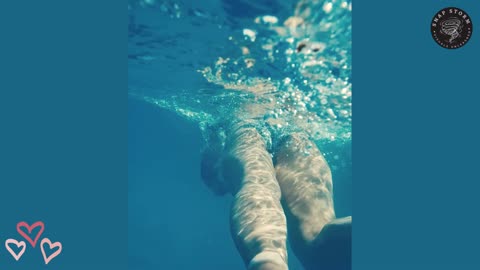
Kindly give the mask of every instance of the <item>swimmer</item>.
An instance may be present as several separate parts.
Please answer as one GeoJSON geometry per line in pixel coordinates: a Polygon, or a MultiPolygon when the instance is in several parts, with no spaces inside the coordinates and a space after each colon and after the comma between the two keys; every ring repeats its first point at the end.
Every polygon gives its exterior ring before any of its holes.
{"type": "Polygon", "coordinates": [[[338,241],[344,241],[339,245],[348,246],[351,218],[336,219],[333,206],[333,189],[330,169],[319,149],[304,134],[294,133],[279,141],[273,160],[267,149],[264,139],[250,121],[233,124],[227,132],[227,141],[220,161],[213,168],[211,162],[211,149],[206,151],[202,166],[202,175],[205,182],[218,191],[231,193],[234,197],[231,213],[231,233],[238,250],[249,270],[262,270],[273,269],[284,270],[288,269],[287,242],[287,219],[289,239],[296,254],[306,269],[335,264],[337,270],[339,264],[349,265],[347,261],[339,262],[325,261],[331,258],[316,253],[328,253],[329,246],[338,241]],[[323,262],[318,261],[319,256],[324,258],[323,262]]]}
{"type": "MultiPolygon", "coordinates": [[[[246,102],[239,107],[236,99],[230,104],[235,114],[225,113],[230,119],[221,124],[225,134],[225,139],[209,139],[209,145],[203,154],[201,168],[202,179],[216,194],[232,194],[233,200],[230,217],[232,237],[247,269],[260,270],[272,269],[281,270],[288,269],[287,238],[297,256],[306,269],[344,269],[337,266],[348,261],[348,258],[335,262],[330,261],[336,256],[330,256],[341,248],[348,250],[351,218],[337,219],[334,211],[332,178],[330,169],[320,150],[311,140],[306,132],[295,132],[273,136],[265,133],[261,127],[290,124],[296,127],[295,123],[279,123],[283,117],[264,119],[264,115],[278,104],[285,107],[290,106],[289,101],[279,102],[275,101],[277,86],[268,80],[261,80],[248,75],[253,73],[226,74],[229,69],[214,69],[207,67],[202,72],[209,83],[214,83],[232,91],[243,91],[251,93],[257,100],[246,102]]],[[[344,64],[321,56],[328,47],[326,42],[312,43],[317,36],[311,28],[317,28],[320,15],[316,22],[309,19],[323,8],[327,14],[332,11],[332,3],[324,5],[323,1],[300,0],[295,13],[282,24],[278,24],[270,17],[263,17],[263,23],[269,25],[271,31],[275,31],[289,43],[299,42],[289,52],[305,59],[303,63],[292,63],[292,67],[304,67],[297,72],[305,79],[312,81],[326,79],[316,69],[321,69],[339,73],[344,64]]],[[[261,49],[269,52],[267,58],[255,58],[254,49],[261,40],[260,31],[255,42],[255,33],[247,28],[244,32],[249,38],[246,46],[240,38],[242,61],[231,60],[232,67],[244,66],[245,70],[251,71],[262,62],[281,58],[281,53],[274,53],[274,39],[268,39],[261,49]]],[[[319,36],[335,40],[335,35],[329,35],[328,29],[334,28],[331,23],[325,23],[319,36]]],[[[215,66],[220,67],[229,63],[229,58],[219,58],[215,66]]],[[[168,103],[178,112],[180,108],[190,114],[190,110],[168,103]]],[[[293,85],[290,78],[286,76],[284,84],[293,85]]],[[[210,104],[200,98],[197,104],[210,104]]],[[[327,99],[319,101],[323,106],[327,103],[327,99]]],[[[174,55],[169,55],[165,59],[175,59],[174,55]]],[[[343,32],[331,30],[336,34],[343,32]]],[[[156,105],[163,104],[153,100],[156,105]]],[[[281,71],[281,65],[275,68],[281,71]]],[[[287,75],[295,76],[296,72],[287,75]]]]}
{"type": "Polygon", "coordinates": [[[202,159],[202,179],[214,192],[220,195],[229,193],[234,197],[230,215],[231,235],[248,270],[288,270],[287,235],[294,251],[306,269],[348,269],[351,218],[336,219],[333,204],[333,187],[331,171],[322,153],[306,134],[299,132],[286,135],[277,139],[268,132],[276,122],[263,121],[263,116],[275,106],[275,102],[257,102],[267,91],[261,91],[273,87],[267,83],[259,81],[256,86],[246,89],[257,98],[238,107],[231,121],[222,127],[214,127],[209,140],[209,147],[204,151],[202,159]],[[225,133],[224,144],[218,143],[222,139],[214,137],[219,133],[217,129],[223,129],[225,133]],[[336,252],[345,255],[332,254],[336,252]]]}
{"type": "MultiPolygon", "coordinates": [[[[225,137],[224,144],[216,143],[220,139],[210,138],[210,146],[204,151],[202,159],[202,179],[217,194],[230,194],[234,197],[230,215],[231,235],[247,269],[252,270],[288,270],[287,236],[293,250],[306,270],[350,269],[351,217],[336,218],[333,201],[333,186],[331,170],[321,151],[306,133],[296,132],[278,137],[270,135],[261,128],[275,124],[263,120],[263,116],[276,105],[273,99],[269,102],[246,102],[237,109],[229,123],[224,124],[225,137]]],[[[296,14],[284,23],[290,34],[301,36],[301,27],[311,10],[304,9],[306,1],[301,0],[298,6],[296,14]]],[[[227,89],[248,91],[258,99],[271,92],[274,87],[267,82],[260,81],[254,86],[249,86],[242,89],[237,85],[221,84],[227,89]]],[[[305,41],[298,44],[296,52],[300,54],[316,53],[324,49],[318,44],[305,41]]],[[[315,79],[316,74],[302,74],[306,77],[315,79]]]]}

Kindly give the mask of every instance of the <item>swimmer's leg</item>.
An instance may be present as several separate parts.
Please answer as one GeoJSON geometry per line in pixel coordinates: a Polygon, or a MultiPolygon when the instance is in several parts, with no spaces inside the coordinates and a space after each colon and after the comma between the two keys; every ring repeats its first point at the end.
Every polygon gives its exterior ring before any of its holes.
{"type": "MultiPolygon", "coordinates": [[[[319,249],[330,249],[324,244],[336,242],[326,240],[349,238],[338,244],[345,248],[350,244],[349,231],[351,222],[347,219],[335,219],[333,200],[333,191],[331,171],[323,155],[314,143],[310,141],[305,134],[296,133],[282,140],[276,152],[276,162],[275,166],[277,179],[281,188],[285,211],[287,213],[290,242],[294,251],[301,261],[306,269],[321,269],[331,269],[326,264],[326,260],[319,263],[320,258],[330,260],[332,256],[321,256],[328,254],[319,249]]],[[[344,269],[339,266],[332,269],[344,269]]]]}
{"type": "Polygon", "coordinates": [[[333,203],[333,193],[331,171],[326,161],[321,153],[314,143],[308,140],[306,135],[296,133],[285,138],[278,147],[276,154],[276,164],[275,166],[277,179],[280,185],[286,207],[293,218],[298,222],[301,234],[303,239],[308,242],[313,241],[325,225],[335,218],[333,203]]]}
{"type": "Polygon", "coordinates": [[[265,270],[288,270],[287,262],[286,239],[286,219],[280,202],[281,192],[275,177],[275,173],[271,157],[267,151],[263,140],[255,128],[247,127],[238,127],[230,132],[226,150],[227,154],[223,162],[223,178],[233,184],[234,199],[231,214],[231,233],[238,249],[248,269],[265,270]]]}

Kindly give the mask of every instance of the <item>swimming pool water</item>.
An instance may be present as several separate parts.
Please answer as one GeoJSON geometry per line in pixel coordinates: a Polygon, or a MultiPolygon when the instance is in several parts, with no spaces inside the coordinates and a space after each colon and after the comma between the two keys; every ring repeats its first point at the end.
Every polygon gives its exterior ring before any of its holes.
{"type": "MultiPolygon", "coordinates": [[[[142,239],[153,244],[142,247],[139,243],[131,253],[131,269],[206,269],[213,258],[222,257],[223,269],[243,269],[228,234],[228,215],[229,198],[214,197],[199,181],[200,150],[214,137],[221,137],[223,123],[234,118],[257,119],[256,124],[272,138],[300,130],[308,133],[324,153],[332,169],[335,189],[335,203],[338,216],[351,215],[351,123],[352,93],[351,58],[351,1],[303,1],[247,0],[165,1],[129,1],[128,50],[129,132],[129,239],[135,243],[142,239]],[[173,267],[179,258],[205,263],[201,266],[184,262],[173,267]],[[208,247],[217,253],[206,255],[202,247],[208,247]],[[195,225],[197,219],[203,220],[195,225]]],[[[299,263],[292,259],[292,269],[297,269],[299,263]]]]}

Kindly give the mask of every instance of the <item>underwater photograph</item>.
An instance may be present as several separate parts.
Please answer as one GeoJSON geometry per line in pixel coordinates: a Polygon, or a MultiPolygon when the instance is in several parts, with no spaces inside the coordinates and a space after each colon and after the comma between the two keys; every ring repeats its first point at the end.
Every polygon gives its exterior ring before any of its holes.
{"type": "Polygon", "coordinates": [[[480,16],[478,1],[274,0],[127,0],[127,10],[123,1],[3,1],[2,46],[0,85],[2,90],[0,146],[1,211],[0,234],[0,270],[40,269],[105,270],[480,270],[479,249],[480,237],[478,165],[480,161],[479,86],[480,35],[476,31],[480,16]],[[127,45],[127,68],[125,64],[125,41],[127,45]]]}
{"type": "Polygon", "coordinates": [[[291,270],[336,270],[351,269],[352,184],[351,142],[352,138],[352,4],[350,0],[128,0],[128,268],[134,270],[166,269],[291,270]]]}

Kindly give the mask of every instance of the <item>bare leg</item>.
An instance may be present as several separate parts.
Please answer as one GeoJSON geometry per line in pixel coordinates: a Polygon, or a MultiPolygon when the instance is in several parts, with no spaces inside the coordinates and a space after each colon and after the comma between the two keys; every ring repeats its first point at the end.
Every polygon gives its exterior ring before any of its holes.
{"type": "Polygon", "coordinates": [[[321,153],[314,143],[308,140],[306,135],[296,133],[285,139],[281,144],[276,154],[276,175],[281,188],[286,207],[293,220],[298,222],[301,235],[304,241],[311,242],[315,239],[325,225],[335,218],[333,203],[333,191],[331,173],[329,166],[321,153]]]}
{"type": "Polygon", "coordinates": [[[234,196],[231,214],[231,228],[232,236],[243,259],[248,269],[269,270],[288,270],[287,262],[286,239],[286,219],[280,202],[281,192],[275,177],[275,173],[271,157],[267,151],[263,140],[255,128],[242,126],[235,126],[230,132],[226,148],[226,156],[223,161],[223,176],[227,182],[231,183],[234,196]]]}
{"type": "Polygon", "coordinates": [[[287,215],[290,243],[297,256],[307,270],[351,269],[351,217],[335,219],[333,200],[333,192],[331,172],[327,163],[319,149],[310,141],[306,135],[297,133],[286,138],[279,146],[276,155],[276,171],[277,179],[281,187],[285,211],[287,215]]]}

